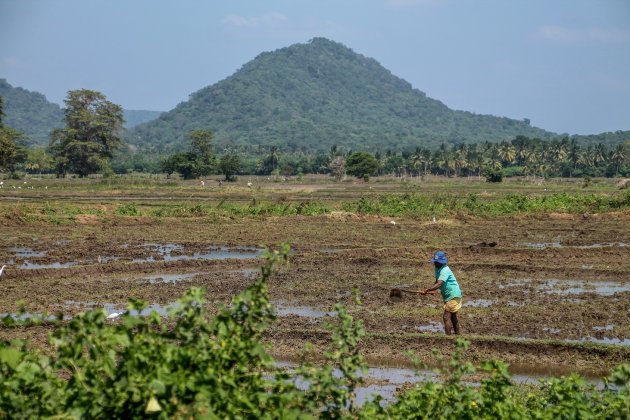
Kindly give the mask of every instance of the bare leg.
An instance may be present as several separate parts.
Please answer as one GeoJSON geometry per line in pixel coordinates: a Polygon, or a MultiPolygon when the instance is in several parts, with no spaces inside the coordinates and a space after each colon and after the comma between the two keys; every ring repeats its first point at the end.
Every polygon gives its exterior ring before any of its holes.
{"type": "Polygon", "coordinates": [[[451,319],[451,313],[447,311],[444,311],[443,318],[444,323],[444,327],[446,335],[451,335],[451,331],[453,327],[453,325],[451,319]]]}
{"type": "Polygon", "coordinates": [[[460,333],[460,328],[459,324],[458,315],[457,313],[452,313],[451,316],[454,332],[457,335],[461,334],[460,333]]]}

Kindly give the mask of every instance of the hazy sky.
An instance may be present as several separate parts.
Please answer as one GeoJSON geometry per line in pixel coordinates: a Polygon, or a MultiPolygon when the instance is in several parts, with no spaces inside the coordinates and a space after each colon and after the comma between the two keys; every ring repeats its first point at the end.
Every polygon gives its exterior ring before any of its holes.
{"type": "Polygon", "coordinates": [[[321,36],[340,42],[361,54],[374,58],[390,71],[451,108],[520,119],[529,117],[535,126],[561,133],[584,134],[630,129],[630,1],[621,0],[198,0],[0,0],[0,76],[11,84],[46,94],[48,99],[61,104],[68,90],[82,88],[98,90],[126,109],[169,110],[197,90],[226,78],[263,51],[270,51],[321,36]]]}

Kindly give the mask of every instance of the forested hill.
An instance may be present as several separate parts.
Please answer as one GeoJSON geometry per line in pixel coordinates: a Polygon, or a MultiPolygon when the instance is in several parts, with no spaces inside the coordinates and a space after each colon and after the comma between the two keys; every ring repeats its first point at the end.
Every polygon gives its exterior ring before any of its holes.
{"type": "Polygon", "coordinates": [[[14,87],[7,82],[6,79],[0,79],[0,95],[3,99],[4,109],[5,116],[3,120],[4,124],[15,129],[25,133],[28,137],[25,143],[28,145],[47,145],[49,142],[49,137],[50,131],[54,128],[63,126],[63,112],[59,105],[48,101],[43,94],[29,91],[20,87],[14,87]]]}
{"type": "MultiPolygon", "coordinates": [[[[3,99],[5,116],[3,121],[6,125],[27,134],[26,144],[30,146],[36,145],[45,146],[49,144],[49,135],[52,129],[63,126],[63,109],[58,105],[48,101],[43,94],[30,91],[20,87],[15,87],[8,83],[6,79],[0,79],[0,95],[3,99]]],[[[125,128],[131,128],[139,124],[153,120],[160,115],[162,111],[130,110],[124,110],[125,128]]]]}
{"type": "Polygon", "coordinates": [[[167,152],[183,148],[185,134],[193,129],[208,128],[214,132],[218,146],[235,145],[247,148],[275,145],[285,150],[326,150],[334,144],[355,150],[398,150],[418,146],[435,147],[444,142],[472,142],[508,140],[518,135],[546,138],[555,134],[531,126],[524,121],[452,110],[438,100],[431,99],[405,81],[393,75],[376,61],[356,53],[343,45],[323,38],[317,38],[305,44],[297,44],[271,52],[262,53],[230,77],[193,93],[188,100],[155,120],[137,127],[129,133],[129,142],[158,151],[167,152]]]}
{"type": "Polygon", "coordinates": [[[128,110],[124,109],[124,116],[125,122],[124,127],[128,129],[140,124],[153,120],[159,117],[162,111],[135,110],[128,110]]]}

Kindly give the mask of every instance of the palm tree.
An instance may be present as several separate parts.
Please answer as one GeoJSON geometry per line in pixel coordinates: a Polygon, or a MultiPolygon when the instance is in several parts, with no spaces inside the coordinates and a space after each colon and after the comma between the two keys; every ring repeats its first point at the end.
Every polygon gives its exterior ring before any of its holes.
{"type": "Polygon", "coordinates": [[[597,165],[606,161],[607,153],[606,147],[603,143],[599,143],[595,146],[594,151],[594,157],[593,155],[595,165],[597,165]]]}
{"type": "Polygon", "coordinates": [[[581,149],[575,138],[572,138],[568,150],[567,156],[572,165],[572,169],[570,173],[571,177],[576,169],[580,159],[581,149]]]}
{"type": "Polygon", "coordinates": [[[454,167],[456,172],[456,176],[461,176],[461,170],[466,167],[467,162],[466,159],[466,153],[467,149],[466,145],[461,145],[455,150],[454,157],[454,167]]]}
{"type": "Polygon", "coordinates": [[[414,152],[409,158],[410,167],[415,171],[417,176],[420,176],[420,168],[422,165],[422,151],[420,147],[417,147],[414,152]]]}
{"type": "Polygon", "coordinates": [[[453,156],[451,155],[451,151],[447,149],[446,145],[443,143],[438,150],[435,155],[434,159],[437,167],[445,172],[446,176],[450,176],[450,170],[454,168],[453,156]]]}
{"type": "Polygon", "coordinates": [[[625,145],[623,144],[618,144],[613,152],[611,157],[611,161],[615,164],[616,170],[616,176],[617,174],[618,176],[621,165],[625,162],[626,158],[625,151],[625,145]]]}
{"type": "Polygon", "coordinates": [[[498,149],[498,154],[504,163],[510,164],[514,162],[516,157],[516,151],[515,147],[510,144],[506,142],[503,142],[498,149]]]}
{"type": "Polygon", "coordinates": [[[562,164],[567,157],[566,142],[560,142],[558,143],[554,143],[551,147],[551,151],[550,155],[551,159],[550,163],[556,168],[556,170],[560,171],[562,164]]]}

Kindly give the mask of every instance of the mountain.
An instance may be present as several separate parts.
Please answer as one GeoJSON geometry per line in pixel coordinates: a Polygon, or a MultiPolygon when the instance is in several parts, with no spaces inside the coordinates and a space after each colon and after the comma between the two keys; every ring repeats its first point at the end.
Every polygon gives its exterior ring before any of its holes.
{"type": "Polygon", "coordinates": [[[124,113],[125,122],[124,127],[129,129],[138,125],[158,118],[162,111],[135,110],[126,110],[125,108],[124,113]]]}
{"type": "MultiPolygon", "coordinates": [[[[48,101],[43,94],[30,91],[20,87],[13,87],[4,79],[0,79],[0,95],[3,99],[5,116],[4,123],[8,126],[27,134],[26,145],[31,146],[37,145],[42,146],[48,145],[50,132],[55,128],[63,127],[63,109],[58,105],[48,101]]],[[[124,110],[125,128],[129,129],[137,125],[156,119],[163,112],[159,111],[135,110],[124,110]]]]}
{"type": "Polygon", "coordinates": [[[49,102],[43,94],[29,91],[20,87],[13,87],[4,79],[0,79],[0,94],[3,98],[5,116],[3,120],[4,124],[15,129],[25,133],[28,137],[25,143],[30,146],[35,145],[47,145],[49,142],[49,134],[52,129],[63,126],[63,111],[59,105],[49,102]]]}
{"type": "Polygon", "coordinates": [[[442,143],[496,141],[511,139],[518,135],[531,137],[550,138],[556,134],[529,125],[528,121],[451,110],[441,102],[430,98],[383,67],[375,60],[356,53],[343,45],[323,38],[316,38],[305,44],[297,44],[271,52],[262,53],[228,78],[193,93],[188,100],[155,120],[130,130],[128,141],[142,148],[160,152],[171,152],[187,147],[185,136],[190,130],[205,128],[212,130],[218,147],[231,146],[254,150],[261,146],[277,146],[285,150],[327,150],[334,145],[356,150],[408,149],[417,146],[436,147],[442,143]]]}

